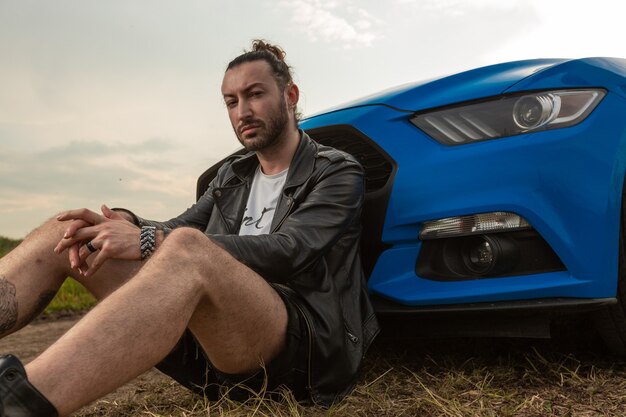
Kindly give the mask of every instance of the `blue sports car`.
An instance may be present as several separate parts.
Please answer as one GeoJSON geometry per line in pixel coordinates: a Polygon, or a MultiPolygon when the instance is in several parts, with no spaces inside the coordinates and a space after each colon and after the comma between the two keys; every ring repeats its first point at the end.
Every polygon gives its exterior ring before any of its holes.
{"type": "MultiPolygon", "coordinates": [[[[549,336],[551,321],[570,314],[590,316],[611,350],[626,355],[626,270],[622,214],[626,168],[626,60],[607,58],[583,59],[539,59],[500,64],[396,88],[306,118],[300,125],[316,140],[351,153],[362,163],[366,176],[366,200],[363,217],[362,253],[370,292],[379,315],[420,318],[420,332],[428,325],[433,332],[463,335],[549,336]]],[[[198,195],[202,195],[218,166],[206,171],[198,180],[198,195]]]]}

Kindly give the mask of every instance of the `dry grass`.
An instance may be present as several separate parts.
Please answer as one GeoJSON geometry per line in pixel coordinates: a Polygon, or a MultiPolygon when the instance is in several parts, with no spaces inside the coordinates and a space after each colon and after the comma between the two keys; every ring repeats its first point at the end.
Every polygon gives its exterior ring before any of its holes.
{"type": "Polygon", "coordinates": [[[557,416],[562,417],[605,416],[626,416],[626,362],[608,355],[600,346],[572,345],[571,340],[566,342],[503,340],[474,340],[402,341],[383,338],[376,342],[367,358],[361,381],[352,395],[328,410],[313,406],[304,406],[296,403],[289,393],[280,393],[277,400],[255,397],[244,403],[233,402],[226,398],[210,403],[189,393],[175,384],[166,382],[148,383],[137,391],[113,402],[98,402],[78,415],[115,416],[143,415],[148,416],[224,416],[228,417],[251,416],[437,416],[445,417],[468,416],[490,417],[513,416],[557,416]]]}
{"type": "MultiPolygon", "coordinates": [[[[299,416],[423,416],[452,417],[460,416],[497,417],[517,416],[526,417],[544,416],[565,417],[626,416],[626,360],[610,356],[601,346],[581,340],[564,339],[559,342],[541,341],[458,339],[429,341],[392,339],[382,336],[375,343],[368,355],[360,382],[352,395],[330,409],[298,404],[288,392],[277,393],[277,400],[255,396],[243,404],[225,398],[211,403],[190,393],[173,382],[166,382],[162,379],[139,383],[135,389],[106,401],[102,400],[83,410],[75,416],[223,416],[227,417],[258,416],[294,417],[299,416]]],[[[66,283],[58,298],[59,310],[81,310],[94,301],[86,298],[83,289],[71,282],[66,283]]],[[[19,242],[0,238],[0,256],[19,242]]],[[[578,325],[576,331],[584,333],[590,330],[578,325]]]]}

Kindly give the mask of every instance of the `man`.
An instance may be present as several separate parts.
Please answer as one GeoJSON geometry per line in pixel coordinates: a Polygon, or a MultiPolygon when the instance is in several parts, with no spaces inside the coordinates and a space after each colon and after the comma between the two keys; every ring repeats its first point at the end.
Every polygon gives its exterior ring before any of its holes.
{"type": "MultiPolygon", "coordinates": [[[[101,214],[84,209],[62,213],[33,232],[17,248],[0,260],[0,334],[5,335],[22,328],[47,305],[67,275],[73,276],[102,301],[61,338],[24,368],[14,356],[0,358],[0,401],[6,416],[66,415],[109,392],[155,365],[184,385],[213,398],[222,386],[232,387],[242,383],[256,391],[288,386],[297,398],[329,406],[353,389],[363,355],[379,329],[365,287],[359,256],[360,216],[363,193],[362,170],[350,155],[317,144],[297,127],[296,109],[299,93],[280,48],[255,40],[253,49],[230,62],[223,78],[222,93],[234,131],[249,154],[226,161],[202,198],[181,215],[166,222],[147,221],[124,209],[112,210],[103,205],[101,214]]],[[[233,389],[231,395],[241,398],[248,390],[233,389]]]]}

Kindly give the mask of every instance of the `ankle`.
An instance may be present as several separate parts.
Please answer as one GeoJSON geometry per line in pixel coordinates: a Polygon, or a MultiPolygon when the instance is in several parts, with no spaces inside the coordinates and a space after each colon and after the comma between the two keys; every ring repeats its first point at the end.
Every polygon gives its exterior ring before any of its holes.
{"type": "Polygon", "coordinates": [[[58,414],[55,408],[27,379],[24,367],[18,359],[12,355],[0,356],[0,417],[28,417],[32,416],[49,417],[56,417],[58,414]]]}

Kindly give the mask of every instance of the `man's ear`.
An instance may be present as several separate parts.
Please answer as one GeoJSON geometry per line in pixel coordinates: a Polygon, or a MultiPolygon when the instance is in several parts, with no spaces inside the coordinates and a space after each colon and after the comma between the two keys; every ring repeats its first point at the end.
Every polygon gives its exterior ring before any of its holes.
{"type": "Polygon", "coordinates": [[[299,89],[297,85],[293,83],[291,83],[287,86],[286,91],[286,101],[288,105],[289,108],[294,109],[295,109],[298,103],[299,99],[299,89]]]}

